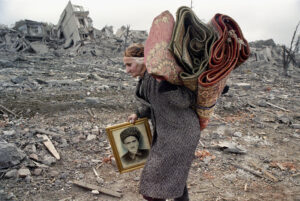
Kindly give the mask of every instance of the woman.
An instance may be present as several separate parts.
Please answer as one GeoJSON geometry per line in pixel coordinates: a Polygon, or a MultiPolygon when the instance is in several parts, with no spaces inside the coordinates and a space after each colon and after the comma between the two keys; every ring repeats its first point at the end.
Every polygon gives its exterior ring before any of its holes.
{"type": "Polygon", "coordinates": [[[136,90],[136,97],[142,103],[142,107],[138,108],[136,112],[128,117],[128,122],[133,122],[139,118],[146,117],[151,118],[153,129],[153,138],[149,155],[141,176],[140,185],[140,192],[146,200],[158,201],[162,201],[169,198],[174,198],[175,201],[184,201],[189,200],[186,182],[189,170],[200,135],[200,127],[197,115],[192,107],[196,99],[194,94],[185,87],[173,85],[159,78],[155,78],[147,73],[145,64],[143,62],[144,52],[144,48],[142,44],[134,44],[126,49],[123,60],[126,67],[126,72],[132,75],[132,77],[140,77],[136,90]]]}

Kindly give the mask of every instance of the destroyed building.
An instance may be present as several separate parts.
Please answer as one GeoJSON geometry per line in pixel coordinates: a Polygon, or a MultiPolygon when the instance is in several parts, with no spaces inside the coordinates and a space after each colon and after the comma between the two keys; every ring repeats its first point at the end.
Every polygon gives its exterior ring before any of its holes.
{"type": "Polygon", "coordinates": [[[123,26],[119,28],[116,33],[116,37],[117,37],[124,41],[127,40],[127,43],[142,43],[147,39],[148,35],[147,31],[141,30],[132,30],[128,27],[123,26]]]}
{"type": "Polygon", "coordinates": [[[99,30],[99,29],[93,27],[92,20],[89,16],[89,11],[84,10],[83,6],[73,5],[70,0],[62,13],[59,20],[58,24],[54,25],[50,23],[38,22],[30,20],[21,20],[15,23],[14,28],[0,27],[0,47],[3,47],[10,51],[25,52],[45,54],[49,51],[65,49],[73,46],[72,53],[77,54],[91,52],[92,55],[110,54],[121,54],[128,45],[135,43],[144,43],[148,36],[147,31],[141,30],[131,30],[129,26],[123,26],[114,34],[113,26],[106,26],[99,30]]]}
{"type": "Polygon", "coordinates": [[[89,11],[85,11],[83,7],[82,6],[74,5],[69,1],[66,7],[62,13],[60,17],[60,19],[57,25],[57,33],[59,38],[66,38],[65,47],[69,47],[75,44],[75,45],[81,41],[94,39],[94,29],[92,23],[92,19],[87,15],[89,15],[89,11]]]}
{"type": "Polygon", "coordinates": [[[44,39],[46,35],[46,31],[45,29],[46,25],[43,23],[30,20],[22,20],[15,23],[15,29],[23,33],[25,38],[26,39],[30,41],[35,41],[44,39]]]}

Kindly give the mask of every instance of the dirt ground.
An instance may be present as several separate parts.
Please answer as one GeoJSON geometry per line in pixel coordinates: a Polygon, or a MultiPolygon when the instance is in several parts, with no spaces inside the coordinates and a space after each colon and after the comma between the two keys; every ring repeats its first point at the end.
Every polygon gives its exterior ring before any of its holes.
{"type": "MultiPolygon", "coordinates": [[[[58,136],[49,136],[53,142],[60,155],[61,159],[43,169],[39,175],[34,173],[37,168],[29,157],[17,166],[1,172],[0,179],[1,200],[52,201],[83,201],[90,200],[113,201],[141,201],[142,197],[138,193],[138,188],[141,169],[120,175],[114,160],[110,161],[104,160],[113,155],[105,130],[107,126],[124,122],[129,114],[134,110],[135,104],[133,95],[134,89],[133,81],[128,82],[127,78],[120,81],[117,76],[110,78],[106,76],[106,80],[119,82],[126,87],[119,89],[112,87],[105,90],[86,90],[82,88],[64,88],[58,91],[44,90],[6,90],[2,87],[1,96],[1,104],[19,116],[15,117],[7,112],[0,113],[0,135],[7,141],[15,144],[29,156],[31,152],[27,145],[37,139],[34,130],[40,128],[61,134],[58,136]],[[103,194],[93,194],[90,190],[84,189],[73,184],[74,180],[82,181],[122,193],[122,197],[118,198],[103,194]],[[8,170],[21,168],[26,167],[30,169],[32,175],[25,178],[5,178],[5,174],[8,170]],[[87,96],[100,97],[100,102],[93,103],[81,101],[87,96]],[[16,134],[8,136],[4,135],[4,131],[12,131],[16,134]],[[92,140],[87,140],[87,136],[95,134],[96,138],[92,140]],[[96,178],[93,168],[98,172],[100,178],[96,178]]],[[[238,201],[284,200],[293,201],[300,200],[300,130],[298,126],[300,121],[299,106],[300,89],[299,70],[290,78],[282,78],[277,66],[262,65],[258,66],[246,66],[233,73],[229,82],[230,89],[228,93],[221,97],[209,126],[201,133],[201,137],[190,172],[187,184],[191,201],[201,201],[240,200],[238,201]],[[244,154],[231,153],[214,145],[224,141],[236,144],[248,152],[244,154]],[[250,85],[239,85],[235,83],[246,83],[250,85]],[[258,164],[256,168],[253,163],[258,164]]],[[[49,154],[41,142],[31,143],[35,144],[38,161],[49,154]]],[[[91,86],[96,84],[86,79],[81,86],[91,86]]],[[[69,74],[82,72],[78,66],[69,74]]],[[[60,76],[60,71],[56,71],[56,75],[60,76]]],[[[38,71],[47,72],[46,68],[38,71]]]]}

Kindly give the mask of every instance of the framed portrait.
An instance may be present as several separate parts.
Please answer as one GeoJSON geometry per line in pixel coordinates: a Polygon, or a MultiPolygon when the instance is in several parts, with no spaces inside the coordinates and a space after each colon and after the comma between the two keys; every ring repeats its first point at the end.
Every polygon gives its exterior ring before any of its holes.
{"type": "Polygon", "coordinates": [[[134,125],[128,122],[111,126],[106,128],[106,131],[109,139],[119,172],[123,173],[138,169],[143,167],[148,156],[149,155],[152,138],[150,127],[147,118],[137,119],[134,125]]]}

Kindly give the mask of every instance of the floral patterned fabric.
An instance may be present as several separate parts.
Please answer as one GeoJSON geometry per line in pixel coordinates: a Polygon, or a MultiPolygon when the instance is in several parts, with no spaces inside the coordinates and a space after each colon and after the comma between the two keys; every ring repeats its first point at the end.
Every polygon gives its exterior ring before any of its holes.
{"type": "Polygon", "coordinates": [[[179,65],[177,64],[175,59],[172,53],[168,49],[169,42],[170,42],[174,25],[174,19],[169,11],[164,11],[154,19],[151,27],[150,32],[145,44],[144,55],[144,61],[146,65],[147,70],[149,74],[159,77],[173,84],[180,85],[182,83],[179,77],[179,73],[183,71],[179,65]]]}

